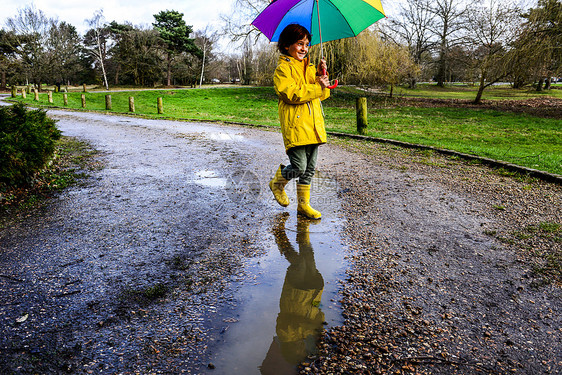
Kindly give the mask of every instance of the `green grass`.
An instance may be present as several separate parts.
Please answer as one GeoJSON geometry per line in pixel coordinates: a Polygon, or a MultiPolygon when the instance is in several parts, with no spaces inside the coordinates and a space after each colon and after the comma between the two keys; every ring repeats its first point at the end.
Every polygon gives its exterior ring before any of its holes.
{"type": "MultiPolygon", "coordinates": [[[[133,95],[135,104],[135,113],[147,116],[162,117],[157,115],[157,97],[163,97],[164,117],[216,121],[244,122],[256,124],[277,125],[277,119],[275,103],[277,99],[273,88],[218,88],[214,89],[172,90],[146,90],[130,92],[111,92],[112,102],[112,112],[118,112],[129,113],[129,97],[133,95]]],[[[86,110],[105,111],[105,93],[91,92],[86,94],[86,110]]],[[[68,96],[68,108],[81,108],[81,92],[70,92],[68,96]]],[[[40,94],[39,103],[33,100],[32,96],[28,95],[25,101],[30,104],[48,105],[46,94],[40,94]]],[[[63,107],[63,94],[53,94],[53,105],[63,107]]]]}
{"type": "MultiPolygon", "coordinates": [[[[380,96],[369,96],[369,125],[367,135],[443,148],[509,162],[519,165],[562,175],[562,132],[561,119],[546,118],[482,108],[452,107],[438,107],[430,108],[401,105],[399,101],[380,96]]],[[[134,96],[136,113],[149,117],[177,118],[207,121],[241,122],[251,124],[278,126],[277,98],[272,87],[235,87],[182,90],[147,90],[131,92],[112,92],[112,112],[128,113],[128,96],[134,96]],[[164,114],[158,116],[156,108],[156,97],[163,97],[164,114]]],[[[355,89],[342,88],[335,91],[332,97],[324,102],[327,129],[339,132],[356,133],[355,98],[359,95],[355,89]]],[[[444,89],[420,85],[418,94],[422,97],[424,92],[431,92],[432,97],[471,96],[466,93],[474,88],[450,87],[444,89]]],[[[86,94],[88,110],[105,111],[105,93],[94,92],[86,94]]],[[[80,108],[80,92],[68,93],[69,107],[80,108]]],[[[26,102],[32,105],[47,105],[47,94],[41,94],[39,102],[34,102],[32,96],[28,95],[26,102]]],[[[497,97],[508,94],[509,90],[500,87],[489,92],[497,97]]],[[[62,94],[54,94],[54,105],[63,107],[62,94]]],[[[511,90],[514,99],[518,97],[519,91],[511,90]]],[[[562,90],[550,90],[558,94],[562,90]]]]}
{"type": "MultiPolygon", "coordinates": [[[[395,89],[395,95],[400,96],[408,96],[428,98],[451,99],[474,100],[479,86],[463,84],[447,85],[444,87],[439,87],[434,84],[419,84],[415,89],[411,89],[404,87],[399,87],[395,89]]],[[[557,98],[562,98],[562,84],[553,84],[551,90],[544,90],[538,93],[534,87],[526,87],[519,89],[512,89],[509,85],[493,86],[489,87],[484,90],[483,99],[495,100],[512,99],[520,99],[541,98],[547,96],[551,96],[557,98]]]]}
{"type": "MultiPolygon", "coordinates": [[[[562,128],[559,120],[541,118],[525,115],[501,112],[495,110],[454,108],[429,108],[397,107],[388,109],[375,109],[370,112],[368,135],[428,145],[510,162],[517,164],[562,175],[562,128]]],[[[356,125],[348,122],[345,130],[350,131],[356,125]]]]}

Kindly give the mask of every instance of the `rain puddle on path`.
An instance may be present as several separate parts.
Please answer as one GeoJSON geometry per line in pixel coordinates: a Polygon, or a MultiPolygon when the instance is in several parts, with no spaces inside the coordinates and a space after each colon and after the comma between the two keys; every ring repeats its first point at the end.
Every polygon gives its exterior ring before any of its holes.
{"type": "MultiPolygon", "coordinates": [[[[264,217],[272,223],[266,229],[264,244],[267,254],[248,264],[249,281],[243,282],[236,294],[236,304],[232,311],[233,316],[224,318],[225,327],[212,355],[212,369],[208,369],[206,373],[221,374],[266,374],[285,375],[297,373],[297,365],[306,359],[307,355],[315,353],[318,335],[324,326],[341,325],[343,321],[337,291],[345,270],[344,249],[338,234],[342,224],[337,215],[338,207],[336,183],[329,179],[316,177],[313,182],[313,196],[310,203],[322,212],[323,220],[310,220],[296,215],[296,203],[292,202],[286,210],[270,210],[264,217]]],[[[290,198],[295,196],[294,185],[288,185],[287,192],[290,198]]]]}
{"type": "Polygon", "coordinates": [[[199,185],[208,187],[225,188],[227,187],[227,179],[219,177],[218,172],[211,170],[202,170],[195,173],[196,178],[193,182],[199,185]]]}

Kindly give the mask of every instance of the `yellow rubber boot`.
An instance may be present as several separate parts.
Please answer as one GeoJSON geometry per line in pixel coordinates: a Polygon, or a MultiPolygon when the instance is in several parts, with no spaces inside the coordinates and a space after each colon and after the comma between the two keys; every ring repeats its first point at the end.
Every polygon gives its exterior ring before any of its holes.
{"type": "Polygon", "coordinates": [[[275,174],[274,178],[269,182],[269,186],[276,200],[281,206],[285,207],[289,205],[290,203],[289,199],[285,191],[284,192],[284,188],[289,181],[282,176],[281,170],[285,167],[281,164],[275,174]]]}
{"type": "Polygon", "coordinates": [[[321,219],[321,213],[310,206],[310,185],[297,184],[297,200],[298,204],[297,208],[297,212],[311,219],[321,219]]]}

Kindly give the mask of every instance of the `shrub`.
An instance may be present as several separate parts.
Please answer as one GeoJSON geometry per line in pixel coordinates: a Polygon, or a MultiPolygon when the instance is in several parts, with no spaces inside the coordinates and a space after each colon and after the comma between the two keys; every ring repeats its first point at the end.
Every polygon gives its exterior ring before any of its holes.
{"type": "Polygon", "coordinates": [[[44,110],[29,110],[21,103],[10,106],[0,107],[0,185],[15,187],[29,184],[36,173],[42,169],[53,155],[55,148],[55,143],[61,136],[61,132],[57,129],[55,121],[49,118],[44,110]]]}

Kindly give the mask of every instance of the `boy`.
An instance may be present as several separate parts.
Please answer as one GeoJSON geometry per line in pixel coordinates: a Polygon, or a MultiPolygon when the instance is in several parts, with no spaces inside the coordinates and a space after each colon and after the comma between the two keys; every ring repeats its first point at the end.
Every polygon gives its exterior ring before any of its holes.
{"type": "Polygon", "coordinates": [[[290,161],[289,165],[285,166],[281,164],[269,185],[278,203],[285,207],[289,205],[289,200],[284,190],[285,185],[293,178],[299,178],[297,185],[297,191],[298,213],[312,219],[321,219],[321,213],[310,206],[310,184],[315,171],[318,149],[318,145],[326,143],[326,133],[324,125],[324,119],[320,102],[330,96],[329,81],[326,71],[326,63],[323,59],[316,68],[309,64],[307,56],[311,36],[307,29],[297,24],[291,24],[286,27],[279,36],[278,47],[281,54],[274,76],[274,85],[279,98],[279,116],[285,148],[290,161]]]}

